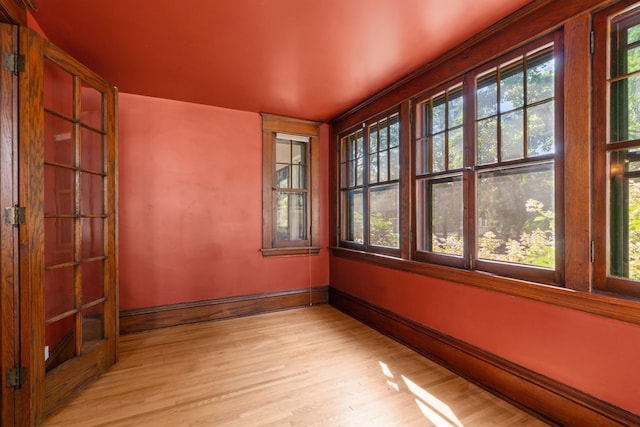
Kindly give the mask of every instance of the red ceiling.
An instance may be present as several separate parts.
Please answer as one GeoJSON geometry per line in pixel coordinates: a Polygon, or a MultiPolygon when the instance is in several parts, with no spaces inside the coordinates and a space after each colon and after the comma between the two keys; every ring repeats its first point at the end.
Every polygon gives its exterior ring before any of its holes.
{"type": "Polygon", "coordinates": [[[327,120],[351,107],[531,1],[525,0],[171,0],[38,0],[34,18],[52,41],[117,86],[120,91],[256,112],[266,112],[316,120],[327,120]]]}

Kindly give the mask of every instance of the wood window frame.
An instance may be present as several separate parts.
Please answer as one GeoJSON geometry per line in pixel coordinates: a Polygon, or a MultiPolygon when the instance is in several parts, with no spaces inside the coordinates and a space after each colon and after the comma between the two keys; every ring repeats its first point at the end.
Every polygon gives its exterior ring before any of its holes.
{"type": "Polygon", "coordinates": [[[596,291],[623,297],[640,298],[640,283],[636,280],[610,275],[612,251],[610,224],[612,220],[610,200],[611,191],[610,184],[610,153],[633,149],[640,149],[640,139],[610,142],[611,114],[611,97],[609,87],[612,49],[610,41],[611,20],[631,12],[640,13],[640,2],[636,0],[625,0],[617,3],[595,14],[593,18],[594,49],[593,56],[593,112],[594,134],[593,148],[594,190],[594,281],[593,286],[596,291]]]}
{"type": "MultiPolygon", "coordinates": [[[[420,202],[430,203],[432,199],[422,200],[419,194],[421,190],[420,182],[424,182],[430,188],[431,183],[452,182],[457,179],[461,180],[462,190],[464,195],[466,185],[464,178],[464,158],[467,157],[465,146],[466,111],[464,107],[467,95],[466,86],[463,78],[459,77],[413,99],[412,104],[416,116],[413,124],[412,151],[412,181],[415,188],[414,211],[412,217],[415,236],[412,242],[412,253],[413,259],[420,261],[463,268],[467,267],[468,253],[467,247],[463,243],[463,253],[459,255],[440,252],[420,248],[421,241],[426,246],[430,246],[421,240],[426,240],[426,236],[421,236],[423,229],[431,230],[431,213],[427,207],[421,209],[420,202]],[[422,161],[429,161],[433,156],[433,143],[427,140],[432,137],[432,126],[424,116],[424,106],[429,105],[432,111],[434,100],[445,99],[445,106],[446,124],[441,133],[447,134],[452,129],[449,125],[448,113],[450,94],[460,91],[463,104],[462,116],[463,120],[461,128],[463,135],[463,164],[458,168],[450,167],[448,159],[444,158],[445,164],[443,170],[433,171],[432,164],[424,165],[421,171],[417,164],[422,161]],[[425,148],[428,152],[424,152],[425,148]]],[[[462,205],[462,237],[464,242],[467,227],[464,212],[465,198],[463,194],[460,201],[462,205]]],[[[449,147],[446,143],[444,149],[448,153],[449,147]]]]}
{"type": "Polygon", "coordinates": [[[409,193],[408,176],[402,172],[409,167],[408,145],[410,132],[406,132],[409,126],[407,110],[400,105],[372,117],[339,133],[337,137],[337,149],[336,160],[338,205],[337,212],[338,225],[336,235],[336,239],[341,247],[395,257],[403,257],[408,255],[409,249],[407,235],[409,228],[409,210],[405,207],[406,201],[410,200],[409,193]],[[394,116],[398,116],[399,134],[399,175],[397,179],[379,180],[372,184],[370,178],[369,128],[394,116]],[[398,188],[398,247],[387,247],[372,244],[369,240],[370,223],[369,219],[370,205],[368,194],[371,187],[383,186],[389,184],[397,184],[398,188]],[[354,186],[340,185],[342,179],[340,174],[346,174],[341,165],[344,155],[342,151],[342,140],[346,137],[357,132],[362,132],[364,146],[363,150],[362,171],[363,180],[361,184],[355,183],[354,186]],[[363,199],[363,243],[346,240],[343,234],[347,226],[346,211],[346,203],[342,193],[351,189],[361,189],[363,199]]]}
{"type": "MultiPolygon", "coordinates": [[[[640,299],[604,290],[596,285],[592,255],[592,244],[595,239],[595,259],[597,264],[600,248],[595,235],[598,221],[594,213],[599,189],[596,185],[593,147],[592,143],[598,122],[605,119],[593,115],[593,107],[599,92],[591,89],[594,82],[593,57],[590,50],[593,15],[614,4],[631,6],[639,0],[584,0],[578,7],[575,3],[549,1],[533,2],[431,62],[331,120],[333,143],[338,144],[337,135],[380,112],[400,105],[407,123],[413,109],[412,100],[424,93],[510,51],[555,31],[561,32],[565,81],[562,95],[564,100],[563,160],[564,212],[563,270],[562,287],[546,285],[535,278],[523,280],[475,270],[468,270],[428,262],[416,261],[409,250],[398,258],[339,246],[339,192],[337,151],[334,151],[333,174],[331,251],[333,256],[475,287],[557,306],[581,311],[629,323],[640,324],[640,299]]],[[[403,209],[415,205],[415,193],[407,186],[410,203],[403,203],[403,209]]],[[[594,50],[607,49],[606,43],[602,47],[596,34],[594,50]]],[[[415,165],[412,158],[402,165],[407,170],[415,165]]],[[[408,235],[414,240],[415,223],[412,224],[408,235]]],[[[403,130],[412,130],[412,125],[403,126],[403,130]]]]}
{"type": "MultiPolygon", "coordinates": [[[[564,99],[564,74],[563,35],[562,31],[555,31],[508,53],[472,71],[466,79],[467,89],[465,126],[468,120],[472,124],[466,127],[465,144],[469,144],[467,152],[474,153],[465,159],[465,182],[469,182],[465,203],[470,213],[467,219],[469,233],[467,237],[470,252],[469,268],[524,280],[529,280],[547,284],[563,286],[564,270],[563,260],[564,252],[564,99]],[[554,92],[553,96],[554,114],[554,152],[547,155],[514,161],[498,161],[486,166],[478,164],[475,154],[477,150],[476,117],[476,93],[478,77],[490,70],[521,56],[525,57],[531,52],[541,48],[552,43],[554,62],[554,92]],[[541,162],[553,161],[554,183],[554,200],[555,234],[554,242],[555,266],[552,270],[531,265],[525,265],[482,259],[473,255],[478,252],[477,231],[478,200],[477,191],[480,173],[484,170],[503,170],[513,167],[524,167],[541,162]]],[[[525,112],[529,106],[525,103],[523,107],[525,112]]],[[[503,114],[498,112],[497,118],[503,114]]]]}
{"type": "Polygon", "coordinates": [[[320,163],[319,129],[321,123],[266,113],[261,113],[262,119],[263,148],[262,203],[263,212],[262,221],[262,247],[261,252],[264,257],[285,256],[317,255],[321,249],[319,245],[320,239],[320,181],[319,177],[320,163]],[[293,241],[289,244],[276,241],[274,191],[276,187],[275,164],[276,135],[279,133],[296,135],[310,138],[307,147],[306,196],[306,240],[293,241]]]}

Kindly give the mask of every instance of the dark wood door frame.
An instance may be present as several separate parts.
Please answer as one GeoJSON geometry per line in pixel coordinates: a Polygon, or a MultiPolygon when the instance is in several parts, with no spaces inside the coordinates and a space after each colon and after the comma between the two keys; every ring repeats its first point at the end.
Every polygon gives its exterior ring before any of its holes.
{"type": "MultiPolygon", "coordinates": [[[[18,228],[0,218],[0,328],[2,337],[0,342],[1,366],[0,371],[2,375],[1,384],[2,389],[0,407],[3,425],[19,425],[22,413],[17,407],[20,402],[21,390],[9,385],[5,372],[20,365],[20,325],[18,317],[19,313],[18,253],[18,228]]],[[[17,78],[14,73],[2,67],[0,73],[0,215],[6,207],[17,205],[17,122],[17,78]]],[[[0,54],[16,51],[17,46],[17,27],[6,24],[0,24],[0,54]]]]}
{"type": "Polygon", "coordinates": [[[27,25],[27,9],[35,10],[36,8],[35,0],[0,0],[0,22],[22,25],[27,25]]]}

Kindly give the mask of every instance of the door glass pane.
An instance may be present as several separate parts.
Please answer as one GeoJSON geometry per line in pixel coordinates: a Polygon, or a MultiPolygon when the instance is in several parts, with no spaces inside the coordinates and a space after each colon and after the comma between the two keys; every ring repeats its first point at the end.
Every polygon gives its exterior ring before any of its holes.
{"type": "Polygon", "coordinates": [[[47,372],[76,356],[75,345],[75,316],[69,316],[45,326],[45,368],[47,372]]]}
{"type": "Polygon", "coordinates": [[[84,353],[90,350],[93,346],[101,341],[104,337],[104,313],[103,302],[88,309],[82,311],[82,352],[84,353]]]}
{"type": "Polygon", "coordinates": [[[81,264],[82,285],[81,296],[81,304],[88,304],[103,297],[103,287],[104,282],[103,277],[104,270],[103,269],[104,260],[99,260],[81,264]]]}
{"type": "Polygon", "coordinates": [[[370,188],[369,196],[370,204],[369,229],[369,241],[372,245],[397,248],[399,244],[398,234],[399,230],[398,189],[398,184],[393,184],[370,188]]]}
{"type": "Polygon", "coordinates": [[[103,141],[104,139],[102,134],[86,128],[81,128],[81,148],[80,165],[82,169],[98,172],[104,172],[104,146],[103,141]]]}
{"type": "Polygon", "coordinates": [[[45,161],[50,162],[73,166],[74,162],[73,137],[73,123],[45,111],[44,135],[45,143],[45,161]]]}
{"type": "Polygon", "coordinates": [[[555,238],[554,176],[553,161],[541,164],[479,173],[477,195],[477,219],[478,258],[552,268],[555,264],[554,242],[555,238]]]}
{"type": "Polygon", "coordinates": [[[45,218],[45,267],[66,263],[73,262],[74,258],[74,218],[45,218]]]}
{"type": "Polygon", "coordinates": [[[82,218],[82,259],[87,259],[102,256],[104,255],[104,245],[103,232],[104,218],[82,218]]]}
{"type": "Polygon", "coordinates": [[[49,110],[71,118],[73,117],[73,76],[65,71],[49,60],[44,60],[44,107],[49,110]]]}
{"type": "Polygon", "coordinates": [[[45,183],[45,195],[44,206],[45,214],[50,215],[69,215],[74,213],[74,170],[56,166],[44,165],[45,183]]]}
{"type": "Polygon", "coordinates": [[[103,130],[103,96],[101,92],[83,83],[81,86],[81,108],[80,119],[82,123],[98,130],[103,130]]]}
{"type": "Polygon", "coordinates": [[[74,297],[74,268],[72,267],[54,269],[45,271],[45,294],[49,297],[45,299],[45,318],[50,319],[73,309],[75,304],[74,297]]]}
{"type": "Polygon", "coordinates": [[[104,180],[103,176],[89,173],[81,172],[81,192],[80,196],[81,210],[82,214],[86,215],[91,214],[104,214],[104,180]]]}

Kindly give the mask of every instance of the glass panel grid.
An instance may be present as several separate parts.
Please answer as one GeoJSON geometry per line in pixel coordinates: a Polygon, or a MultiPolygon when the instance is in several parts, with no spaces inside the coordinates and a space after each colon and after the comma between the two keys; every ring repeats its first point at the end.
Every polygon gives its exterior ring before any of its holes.
{"type": "Polygon", "coordinates": [[[609,109],[610,125],[607,148],[608,188],[607,198],[608,220],[608,276],[640,281],[640,10],[635,10],[612,19],[610,29],[610,50],[609,109]],[[616,150],[616,143],[625,142],[625,149],[616,150]]]}
{"type": "Polygon", "coordinates": [[[79,77],[67,72],[51,61],[44,60],[44,100],[45,112],[44,135],[44,180],[45,216],[44,220],[45,260],[44,285],[45,337],[49,358],[45,362],[47,373],[67,360],[80,355],[81,351],[104,339],[103,291],[105,276],[104,262],[105,258],[106,183],[105,97],[102,92],[81,81],[79,77]],[[88,318],[95,327],[86,328],[88,318]]]}
{"type": "Polygon", "coordinates": [[[461,84],[457,84],[436,95],[418,106],[418,114],[422,115],[418,118],[418,136],[416,140],[417,164],[417,175],[448,171],[462,168],[463,164],[463,101],[461,84]]]}
{"type": "MultiPolygon", "coordinates": [[[[398,200],[394,201],[390,207],[385,203],[395,197],[387,195],[392,191],[381,191],[388,187],[381,184],[400,179],[400,127],[399,114],[395,113],[371,123],[341,138],[340,145],[341,231],[341,240],[355,243],[397,248],[398,234],[397,226],[398,220],[398,200]],[[369,233],[365,237],[365,226],[369,233]],[[370,188],[365,193],[365,188],[370,188]]],[[[393,184],[396,200],[398,196],[397,184],[393,184]]]]}
{"type": "Polygon", "coordinates": [[[554,126],[554,87],[555,83],[554,70],[555,64],[552,46],[545,46],[506,63],[479,76],[476,81],[476,132],[477,137],[476,158],[477,165],[489,165],[509,161],[523,160],[553,153],[555,133],[554,126]]]}
{"type": "Polygon", "coordinates": [[[276,159],[275,166],[275,184],[278,189],[307,189],[307,144],[302,142],[277,138],[275,146],[275,155],[276,159]]]}

